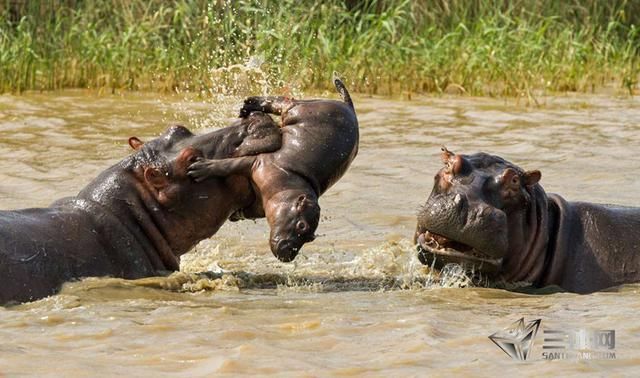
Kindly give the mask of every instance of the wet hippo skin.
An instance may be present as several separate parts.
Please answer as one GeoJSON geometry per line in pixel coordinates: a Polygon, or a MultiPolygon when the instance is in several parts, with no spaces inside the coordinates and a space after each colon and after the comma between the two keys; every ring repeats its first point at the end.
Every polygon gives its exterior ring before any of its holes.
{"type": "Polygon", "coordinates": [[[190,250],[198,241],[212,236],[232,213],[254,202],[254,195],[249,181],[239,175],[197,183],[187,176],[187,167],[199,158],[224,158],[244,153],[268,152],[279,148],[280,132],[269,116],[257,112],[227,128],[197,136],[182,126],[173,126],[158,138],[145,143],[134,137],[128,141],[136,152],[102,173],[76,196],[56,201],[50,207],[8,211],[0,211],[0,304],[33,300],[55,293],[64,281],[91,276],[111,276],[132,279],[155,275],[163,271],[170,271],[179,269],[178,257],[190,250]]]}
{"type": "Polygon", "coordinates": [[[251,97],[246,100],[241,113],[243,117],[258,111],[282,116],[282,147],[275,152],[237,158],[198,161],[189,168],[189,173],[199,182],[211,177],[241,174],[251,178],[257,194],[255,203],[239,212],[242,217],[252,219],[266,217],[271,229],[270,246],[274,255],[283,262],[292,261],[305,243],[312,241],[320,218],[319,197],[344,174],[357,154],[359,138],[358,122],[350,95],[341,80],[334,76],[334,83],[343,101],[323,100],[296,100],[280,97],[251,97]]]}
{"type": "Polygon", "coordinates": [[[541,174],[538,170],[527,171],[497,156],[481,153],[470,155],[457,155],[443,148],[442,159],[446,166],[437,173],[431,195],[419,212],[415,240],[418,245],[419,257],[422,262],[440,267],[451,262],[475,267],[476,271],[495,280],[510,283],[528,283],[537,287],[556,285],[571,292],[588,293],[626,283],[640,282],[640,208],[567,201],[558,195],[547,195],[540,184],[541,174]]]}

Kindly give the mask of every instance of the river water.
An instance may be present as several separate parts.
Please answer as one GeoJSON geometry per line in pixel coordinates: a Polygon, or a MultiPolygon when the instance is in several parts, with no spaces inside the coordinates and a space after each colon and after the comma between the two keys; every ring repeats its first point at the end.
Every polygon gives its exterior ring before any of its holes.
{"type": "MultiPolygon", "coordinates": [[[[640,376],[640,328],[636,318],[640,310],[640,285],[630,285],[590,295],[523,293],[469,286],[463,275],[432,276],[417,260],[411,243],[416,211],[429,195],[435,173],[440,167],[440,146],[462,153],[484,151],[500,155],[527,169],[541,169],[544,190],[562,194],[567,199],[640,206],[640,99],[591,96],[540,98],[540,108],[513,100],[426,97],[405,101],[355,96],[361,131],[360,152],[347,174],[321,198],[322,217],[316,241],[306,246],[293,264],[279,263],[269,252],[265,221],[227,223],[216,236],[203,242],[181,260],[182,272],[168,277],[131,281],[97,278],[66,284],[61,294],[32,303],[0,309],[0,375],[76,376],[149,375],[185,376],[272,374],[290,376],[338,376],[563,375],[582,373],[640,376]],[[541,319],[542,328],[615,330],[615,359],[546,361],[540,330],[527,361],[512,360],[487,338],[523,317],[527,321],[541,319]]],[[[241,99],[230,97],[204,100],[153,94],[100,95],[76,90],[55,93],[0,96],[0,209],[45,206],[60,197],[74,195],[98,173],[130,153],[126,138],[135,135],[146,141],[162,132],[169,124],[180,123],[202,133],[229,123],[241,99]]]]}

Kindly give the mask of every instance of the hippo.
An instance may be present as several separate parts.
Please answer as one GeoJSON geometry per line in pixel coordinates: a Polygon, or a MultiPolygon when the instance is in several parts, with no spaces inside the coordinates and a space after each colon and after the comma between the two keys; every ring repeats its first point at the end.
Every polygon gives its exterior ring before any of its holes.
{"type": "Polygon", "coordinates": [[[245,153],[269,152],[279,148],[280,130],[270,116],[256,112],[226,128],[196,136],[183,126],[173,126],[158,138],[144,143],[134,136],[128,140],[135,152],[99,175],[75,196],[56,201],[50,207],[7,211],[0,211],[0,304],[31,301],[56,293],[64,282],[90,276],[109,276],[132,279],[156,275],[179,269],[179,256],[187,252],[198,242],[213,235],[233,212],[253,204],[255,195],[248,180],[241,176],[232,176],[196,183],[187,174],[187,167],[199,158],[218,159],[245,153]]]}
{"type": "Polygon", "coordinates": [[[509,284],[526,284],[534,287],[557,286],[569,292],[585,294],[622,284],[640,282],[640,208],[567,201],[557,194],[547,195],[540,184],[541,174],[539,170],[526,171],[500,157],[484,153],[469,155],[454,154],[443,147],[442,158],[445,165],[436,175],[433,189],[425,204],[418,213],[415,237],[420,262],[438,268],[450,262],[473,266],[475,271],[494,281],[509,284]]]}
{"type": "Polygon", "coordinates": [[[334,83],[343,101],[325,100],[296,100],[283,97],[251,97],[246,99],[240,114],[242,118],[256,111],[282,116],[282,147],[274,152],[236,158],[213,160],[201,160],[190,166],[189,173],[196,181],[203,181],[211,177],[241,174],[250,178],[257,194],[255,203],[237,213],[234,218],[246,218],[253,219],[266,217],[270,228],[270,247],[273,254],[282,262],[291,262],[304,244],[314,240],[320,217],[319,196],[341,178],[357,155],[359,138],[358,122],[352,100],[343,82],[334,74],[334,83]]]}

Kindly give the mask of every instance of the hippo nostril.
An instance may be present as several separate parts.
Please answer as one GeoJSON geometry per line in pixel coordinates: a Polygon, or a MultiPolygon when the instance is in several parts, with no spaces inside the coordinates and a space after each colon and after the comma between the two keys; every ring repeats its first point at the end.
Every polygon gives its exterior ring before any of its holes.
{"type": "Polygon", "coordinates": [[[272,245],[272,252],[280,261],[285,262],[290,262],[294,260],[298,253],[301,247],[296,246],[296,243],[290,240],[285,240],[281,239],[275,243],[275,246],[272,245]]]}

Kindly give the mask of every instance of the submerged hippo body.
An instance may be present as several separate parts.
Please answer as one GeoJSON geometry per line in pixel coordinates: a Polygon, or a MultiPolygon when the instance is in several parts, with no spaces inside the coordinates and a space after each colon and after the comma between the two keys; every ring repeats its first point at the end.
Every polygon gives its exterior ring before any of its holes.
{"type": "Polygon", "coordinates": [[[312,241],[320,218],[319,196],[343,176],[358,152],[359,133],[357,117],[347,89],[339,79],[334,78],[334,84],[344,101],[322,100],[295,100],[282,97],[252,97],[247,99],[241,112],[241,117],[258,111],[282,116],[282,147],[273,153],[264,153],[256,156],[196,162],[190,169],[190,174],[197,180],[204,180],[209,177],[242,174],[251,179],[257,194],[255,203],[241,211],[243,218],[266,218],[271,228],[270,241],[271,250],[276,257],[285,262],[293,260],[304,243],[312,241]]]}
{"type": "MultiPolygon", "coordinates": [[[[252,203],[255,197],[247,179],[238,176],[196,183],[187,176],[187,167],[199,158],[226,158],[240,151],[247,153],[270,151],[262,145],[255,145],[250,124],[257,118],[269,120],[259,126],[258,132],[270,134],[279,141],[279,130],[269,116],[257,114],[230,127],[199,136],[194,135],[182,126],[171,127],[160,137],[144,144],[136,138],[130,138],[130,144],[137,152],[103,172],[75,197],[57,201],[49,207],[0,212],[0,304],[33,300],[54,294],[65,281],[91,276],[112,276],[133,279],[179,269],[178,258],[201,240],[213,235],[232,213],[252,203]]],[[[277,144],[270,140],[269,149],[277,144]]],[[[268,139],[261,135],[259,140],[268,139]]]]}
{"type": "Polygon", "coordinates": [[[415,240],[418,245],[420,261],[438,266],[451,262],[475,266],[476,270],[496,280],[512,283],[528,283],[538,287],[556,285],[575,293],[587,293],[622,284],[640,282],[640,208],[606,205],[567,201],[555,194],[547,195],[539,183],[541,175],[539,171],[525,171],[502,158],[482,153],[471,155],[456,155],[444,149],[442,158],[446,166],[437,173],[431,195],[419,213],[415,240]]]}

